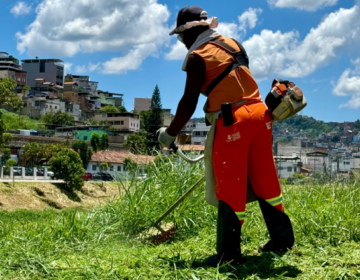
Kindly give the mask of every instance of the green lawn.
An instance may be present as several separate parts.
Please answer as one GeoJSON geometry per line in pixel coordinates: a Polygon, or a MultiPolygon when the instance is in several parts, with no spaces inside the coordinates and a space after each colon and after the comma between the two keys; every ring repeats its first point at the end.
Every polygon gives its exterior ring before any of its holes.
{"type": "Polygon", "coordinates": [[[296,245],[292,251],[283,256],[268,253],[262,254],[257,253],[257,246],[269,238],[257,203],[249,205],[243,232],[242,249],[247,262],[238,268],[228,265],[218,268],[205,267],[202,260],[215,252],[216,211],[204,202],[203,188],[199,189],[172,214],[167,221],[175,221],[178,225],[177,235],[167,242],[158,246],[147,245],[138,240],[138,232],[150,226],[155,219],[201,176],[203,171],[201,165],[177,164],[166,162],[150,169],[148,179],[124,186],[126,191],[123,197],[116,201],[103,205],[92,211],[66,210],[0,212],[0,279],[290,279],[360,279],[360,187],[356,183],[344,185],[335,182],[330,185],[283,185],[286,210],[293,222],[296,239],[296,245]]]}

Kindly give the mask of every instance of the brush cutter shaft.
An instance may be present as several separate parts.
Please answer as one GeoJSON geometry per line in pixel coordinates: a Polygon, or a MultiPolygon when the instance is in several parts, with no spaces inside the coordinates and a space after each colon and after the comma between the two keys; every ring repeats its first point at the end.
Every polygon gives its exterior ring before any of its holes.
{"type": "Polygon", "coordinates": [[[204,155],[202,155],[196,158],[192,159],[188,157],[179,149],[178,148],[177,153],[181,158],[190,163],[195,163],[203,159],[204,159],[204,155]]]}
{"type": "Polygon", "coordinates": [[[156,226],[166,218],[178,205],[182,202],[205,180],[205,176],[204,176],[189,189],[186,193],[169,208],[154,224],[156,226]]]}
{"type": "Polygon", "coordinates": [[[188,162],[191,163],[195,163],[203,159],[204,157],[204,155],[202,155],[196,158],[192,159],[186,156],[178,147],[175,143],[174,141],[170,146],[170,150],[171,149],[178,155],[183,159],[188,162]]]}

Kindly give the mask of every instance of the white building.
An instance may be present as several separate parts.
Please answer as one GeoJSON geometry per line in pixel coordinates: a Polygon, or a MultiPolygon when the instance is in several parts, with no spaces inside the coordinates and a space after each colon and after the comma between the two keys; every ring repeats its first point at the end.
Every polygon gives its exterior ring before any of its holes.
{"type": "Polygon", "coordinates": [[[48,113],[52,113],[54,114],[59,111],[63,113],[66,111],[65,106],[65,102],[60,101],[60,99],[52,99],[44,97],[33,97],[35,98],[28,99],[28,107],[30,107],[41,110],[40,111],[40,115],[44,115],[48,113]]]}
{"type": "Polygon", "coordinates": [[[300,158],[296,156],[296,154],[294,154],[294,155],[289,157],[285,156],[276,156],[274,157],[276,164],[277,168],[278,178],[288,178],[292,177],[294,173],[300,173],[301,171],[301,165],[300,158]]]}
{"type": "Polygon", "coordinates": [[[192,145],[204,145],[206,137],[211,127],[206,125],[205,123],[197,123],[196,122],[195,127],[192,131],[192,135],[191,142],[192,145]]]}
{"type": "Polygon", "coordinates": [[[120,130],[126,130],[135,132],[140,130],[140,117],[138,114],[128,113],[107,113],[99,112],[94,116],[93,120],[100,122],[106,122],[114,128],[116,128],[120,130]]]}
{"type": "Polygon", "coordinates": [[[101,151],[92,155],[91,161],[89,163],[86,171],[92,172],[93,173],[100,172],[100,167],[101,163],[105,162],[109,164],[109,169],[103,172],[110,173],[113,177],[119,180],[129,178],[130,174],[125,168],[124,163],[126,158],[130,158],[130,159],[138,164],[138,175],[147,173],[146,166],[155,158],[152,156],[138,155],[134,155],[130,153],[121,151],[101,151]]]}

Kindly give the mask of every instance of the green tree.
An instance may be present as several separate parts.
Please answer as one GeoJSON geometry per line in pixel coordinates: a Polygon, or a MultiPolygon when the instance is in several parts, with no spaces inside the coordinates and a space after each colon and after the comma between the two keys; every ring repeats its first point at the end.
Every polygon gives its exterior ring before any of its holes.
{"type": "Polygon", "coordinates": [[[133,177],[136,174],[138,166],[136,162],[133,161],[130,157],[126,157],[124,161],[124,171],[129,172],[133,177]]]}
{"type": "Polygon", "coordinates": [[[91,146],[93,151],[96,152],[100,150],[101,148],[100,138],[98,133],[94,132],[93,134],[92,132],[90,143],[91,146]]]}
{"type": "Polygon", "coordinates": [[[21,155],[22,160],[26,162],[26,166],[33,167],[39,167],[45,162],[49,161],[53,156],[55,154],[61,150],[63,148],[65,148],[65,144],[42,144],[34,142],[27,145],[23,147],[23,152],[21,155]]]}
{"type": "Polygon", "coordinates": [[[143,131],[133,133],[127,136],[127,138],[124,142],[123,145],[124,148],[128,149],[131,153],[136,154],[147,154],[148,152],[148,146],[147,133],[143,131]]]}
{"type": "Polygon", "coordinates": [[[55,155],[52,158],[50,162],[50,167],[53,172],[55,177],[64,181],[68,189],[72,190],[75,189],[79,190],[84,185],[84,181],[82,178],[85,172],[82,161],[78,153],[74,151],[67,149],[63,149],[55,155]]]}
{"type": "Polygon", "coordinates": [[[9,160],[11,157],[11,152],[9,148],[4,148],[3,151],[3,153],[1,157],[1,166],[4,166],[6,164],[7,160],[9,160]]]}
{"type": "Polygon", "coordinates": [[[80,157],[82,161],[84,169],[86,169],[88,165],[91,160],[92,154],[92,150],[87,141],[80,140],[76,140],[72,145],[72,149],[79,154],[80,157]]]}
{"type": "Polygon", "coordinates": [[[117,107],[110,105],[106,106],[105,106],[100,109],[99,110],[99,111],[109,113],[120,113],[120,111],[117,107]]]}
{"type": "Polygon", "coordinates": [[[149,131],[150,129],[150,124],[151,126],[150,119],[151,111],[149,110],[145,111],[141,111],[140,114],[140,129],[144,129],[145,131],[149,131]]]}
{"type": "Polygon", "coordinates": [[[118,107],[120,113],[127,113],[128,112],[126,108],[124,108],[126,107],[122,105],[118,107]]]}
{"type": "Polygon", "coordinates": [[[149,126],[147,131],[148,133],[148,143],[149,147],[151,150],[155,148],[155,149],[159,150],[160,149],[160,145],[157,140],[156,138],[156,134],[157,130],[161,128],[163,125],[163,114],[161,101],[160,92],[158,87],[157,84],[153,93],[151,103],[150,110],[151,112],[149,118],[149,126]]]}
{"type": "Polygon", "coordinates": [[[339,142],[340,140],[340,136],[336,135],[332,137],[331,141],[334,142],[339,142]]]}
{"type": "Polygon", "coordinates": [[[108,149],[109,145],[109,138],[107,133],[103,133],[101,137],[100,144],[100,149],[104,151],[108,149]]]}
{"type": "Polygon", "coordinates": [[[74,124],[74,117],[66,113],[62,113],[61,111],[57,111],[55,114],[49,113],[45,114],[42,118],[42,120],[44,123],[57,125],[70,126],[74,124]]]}
{"type": "Polygon", "coordinates": [[[356,130],[360,130],[360,120],[356,120],[354,123],[354,127],[356,130]]]}
{"type": "Polygon", "coordinates": [[[108,170],[109,166],[107,162],[102,162],[99,166],[99,168],[100,172],[104,172],[108,170]]]}
{"type": "Polygon", "coordinates": [[[14,91],[17,86],[16,82],[13,80],[9,78],[0,78],[0,106],[6,105],[11,107],[13,111],[17,112],[21,110],[23,106],[23,102],[14,92],[14,91]]]}
{"type": "Polygon", "coordinates": [[[99,125],[99,122],[95,120],[89,119],[85,121],[84,124],[87,125],[99,125]]]}
{"type": "Polygon", "coordinates": [[[31,90],[31,87],[27,85],[25,85],[22,89],[22,93],[24,93],[29,90],[31,90]]]}

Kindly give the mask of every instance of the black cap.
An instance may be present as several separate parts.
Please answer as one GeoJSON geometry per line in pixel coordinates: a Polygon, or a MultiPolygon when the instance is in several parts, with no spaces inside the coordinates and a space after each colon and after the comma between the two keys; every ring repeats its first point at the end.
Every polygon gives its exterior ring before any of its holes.
{"type": "Polygon", "coordinates": [[[177,28],[189,22],[198,21],[207,19],[207,12],[202,9],[201,7],[197,6],[189,6],[181,9],[178,14],[177,21],[177,25],[175,29],[171,31],[169,35],[174,35],[172,34],[178,33],[177,28]]]}

